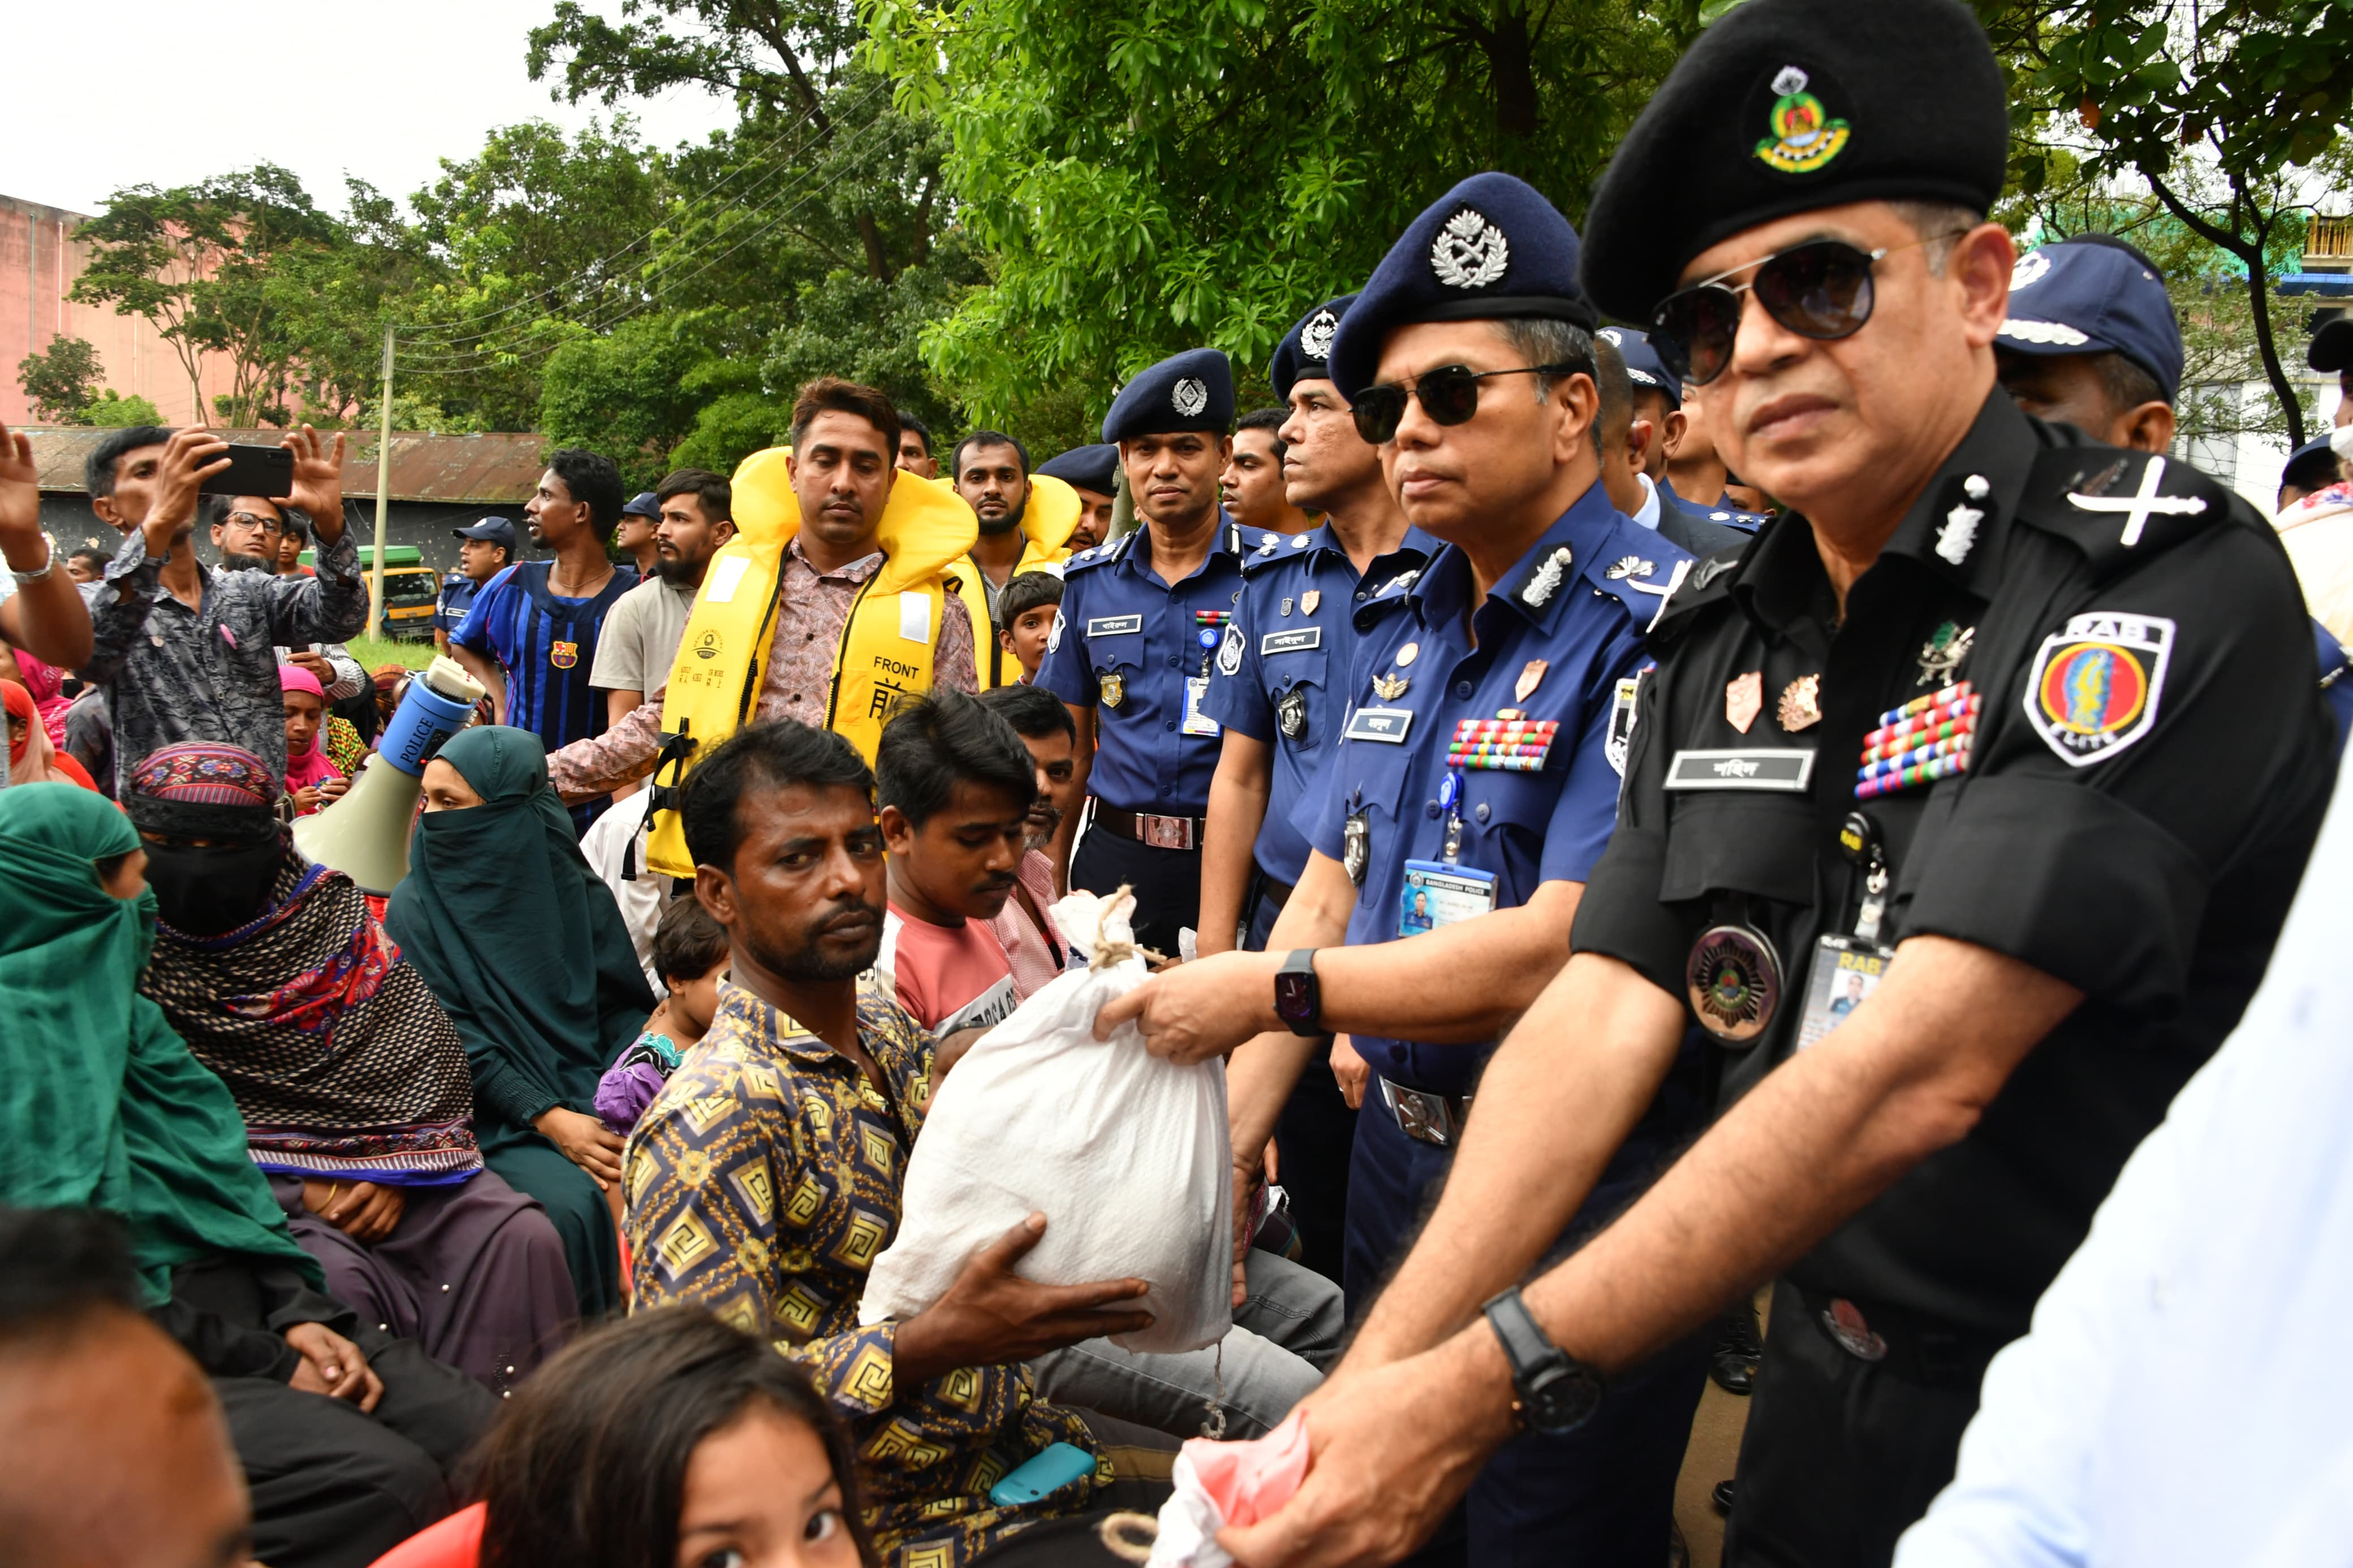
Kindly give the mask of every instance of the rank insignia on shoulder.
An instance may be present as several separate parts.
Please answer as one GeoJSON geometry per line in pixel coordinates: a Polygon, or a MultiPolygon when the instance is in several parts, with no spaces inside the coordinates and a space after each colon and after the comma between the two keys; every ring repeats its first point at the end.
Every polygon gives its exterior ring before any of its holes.
{"type": "Polygon", "coordinates": [[[1371,684],[1376,695],[1383,701],[1394,701],[1405,695],[1410,685],[1410,678],[1390,673],[1374,677],[1371,684]]]}
{"type": "Polygon", "coordinates": [[[1567,546],[1562,546],[1556,549],[1531,576],[1520,591],[1521,600],[1531,608],[1540,608],[1548,602],[1559,586],[1568,567],[1573,563],[1573,553],[1567,546]]]}
{"type": "Polygon", "coordinates": [[[2097,612],[2071,616],[2062,630],[2045,638],[2034,659],[2024,703],[2027,718],[2055,754],[2071,766],[2082,767],[2105,759],[2144,737],[2154,725],[2177,626],[2170,618],[2097,612]]]}
{"type": "Polygon", "coordinates": [[[1615,562],[1606,570],[1605,576],[1614,580],[1651,576],[1655,571],[1655,563],[1629,553],[1615,562]]]}
{"type": "Polygon", "coordinates": [[[2151,456],[2143,468],[2136,493],[2126,496],[2091,495],[2070,492],[2066,498],[2073,506],[2086,511],[2116,513],[2123,519],[2118,542],[2128,549],[2139,544],[2149,519],[2154,515],[2184,516],[2201,514],[2208,509],[2203,497],[2175,497],[2158,493],[2168,461],[2162,456],[2151,456]]]}
{"type": "Polygon", "coordinates": [[[1450,742],[1447,764],[1450,769],[1527,772],[1541,772],[1560,728],[1557,721],[1464,719],[1459,721],[1450,742]]]}
{"type": "Polygon", "coordinates": [[[1099,695],[1102,705],[1106,708],[1115,710],[1122,705],[1124,696],[1124,678],[1120,672],[1105,672],[1099,675],[1099,695]]]}
{"type": "Polygon", "coordinates": [[[1959,682],[1882,714],[1876,726],[1866,734],[1853,794],[1856,799],[1868,799],[1966,773],[1981,700],[1968,682],[1959,682]]]}

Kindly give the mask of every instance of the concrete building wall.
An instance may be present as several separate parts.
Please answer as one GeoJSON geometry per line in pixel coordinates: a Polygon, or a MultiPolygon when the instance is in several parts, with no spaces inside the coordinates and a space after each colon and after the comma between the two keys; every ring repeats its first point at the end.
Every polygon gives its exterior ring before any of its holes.
{"type": "MultiPolygon", "coordinates": [[[[173,348],[143,317],[117,315],[112,307],[73,304],[65,297],[86,263],[90,247],[75,239],[74,232],[90,216],[0,195],[0,421],[14,426],[32,422],[33,411],[16,374],[21,359],[45,350],[59,337],[81,337],[95,345],[106,371],[103,384],[124,395],[144,395],[155,404],[168,424],[186,424],[201,419],[185,370],[173,348]]],[[[208,409],[211,397],[230,391],[231,378],[227,360],[214,354],[202,365],[201,391],[208,409]]]]}

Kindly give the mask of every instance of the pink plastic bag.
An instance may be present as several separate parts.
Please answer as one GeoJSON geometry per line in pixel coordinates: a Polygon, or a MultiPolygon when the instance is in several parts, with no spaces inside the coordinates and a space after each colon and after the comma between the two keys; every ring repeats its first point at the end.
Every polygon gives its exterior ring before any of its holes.
{"type": "Polygon", "coordinates": [[[1274,1513],[1296,1493],[1308,1470],[1309,1448],[1303,1412],[1295,1411],[1266,1436],[1250,1441],[1219,1442],[1197,1438],[1185,1443],[1170,1474],[1175,1491],[1159,1514],[1159,1531],[1147,1568],[1229,1568],[1234,1560],[1215,1543],[1216,1531],[1226,1526],[1256,1524],[1274,1513]]]}

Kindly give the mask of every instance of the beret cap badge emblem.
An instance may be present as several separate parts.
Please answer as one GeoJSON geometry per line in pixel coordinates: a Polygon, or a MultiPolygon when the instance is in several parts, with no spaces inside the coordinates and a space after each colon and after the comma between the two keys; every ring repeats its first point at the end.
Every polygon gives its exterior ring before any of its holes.
{"type": "Polygon", "coordinates": [[[1171,393],[1172,405],[1180,416],[1190,417],[1199,415],[1207,408],[1208,401],[1208,390],[1204,382],[1198,378],[1186,377],[1176,381],[1171,393]]]}
{"type": "Polygon", "coordinates": [[[1301,331],[1300,346],[1303,356],[1311,361],[1326,361],[1337,331],[1338,320],[1330,310],[1320,310],[1306,322],[1301,331]]]}
{"type": "Polygon", "coordinates": [[[1846,121],[1831,118],[1821,100],[1808,90],[1810,79],[1806,71],[1793,65],[1784,65],[1770,82],[1777,98],[1769,112],[1770,135],[1757,142],[1755,155],[1773,169],[1785,174],[1808,174],[1817,171],[1836,157],[1848,142],[1852,131],[1846,121]]]}
{"type": "Polygon", "coordinates": [[[1509,244],[1503,231],[1474,209],[1465,208],[1448,220],[1433,239],[1430,263],[1440,282],[1452,288],[1467,289],[1485,287],[1501,279],[1509,262],[1509,244]]]}

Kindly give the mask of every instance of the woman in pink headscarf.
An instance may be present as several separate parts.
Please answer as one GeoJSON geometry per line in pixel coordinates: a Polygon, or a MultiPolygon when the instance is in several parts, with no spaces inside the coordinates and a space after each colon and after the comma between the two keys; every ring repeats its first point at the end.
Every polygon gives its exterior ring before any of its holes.
{"type": "Polygon", "coordinates": [[[341,796],[348,786],[346,776],[328,759],[318,742],[326,705],[323,690],[316,678],[306,669],[289,664],[280,664],[287,751],[286,789],[294,799],[297,816],[312,815],[341,796]]]}
{"type": "Polygon", "coordinates": [[[16,784],[49,782],[68,783],[95,791],[96,785],[79,762],[55,751],[38,715],[35,700],[21,683],[0,681],[0,700],[5,700],[6,714],[6,745],[8,783],[16,784]]]}
{"type": "Polygon", "coordinates": [[[54,747],[62,748],[66,742],[66,717],[72,701],[61,691],[65,672],[20,649],[15,649],[14,659],[54,747]]]}

